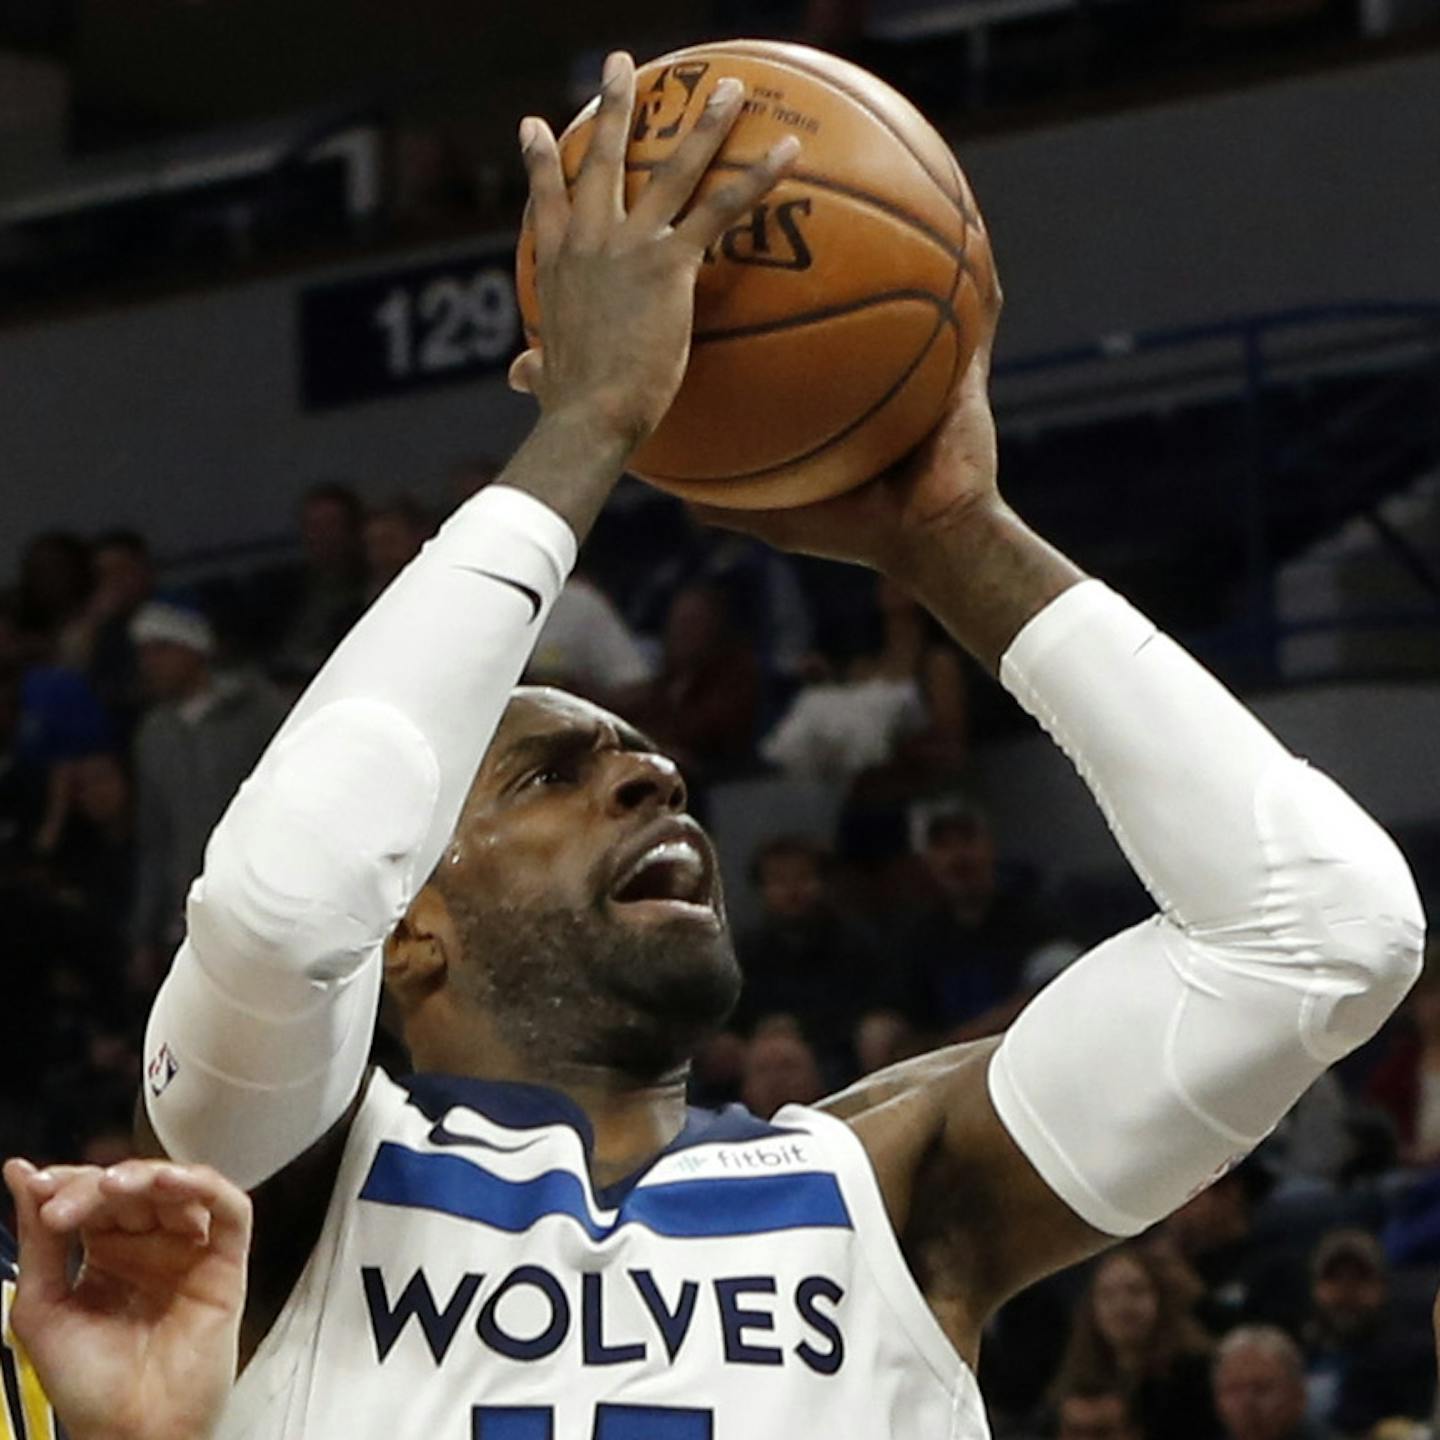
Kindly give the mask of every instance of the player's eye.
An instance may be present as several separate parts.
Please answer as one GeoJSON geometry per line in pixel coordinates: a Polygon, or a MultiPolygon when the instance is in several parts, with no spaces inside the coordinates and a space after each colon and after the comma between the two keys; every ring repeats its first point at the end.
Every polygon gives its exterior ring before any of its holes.
{"type": "Polygon", "coordinates": [[[524,789],[539,787],[543,788],[574,783],[577,778],[577,766],[572,762],[547,764],[533,771],[527,776],[522,785],[524,789]]]}

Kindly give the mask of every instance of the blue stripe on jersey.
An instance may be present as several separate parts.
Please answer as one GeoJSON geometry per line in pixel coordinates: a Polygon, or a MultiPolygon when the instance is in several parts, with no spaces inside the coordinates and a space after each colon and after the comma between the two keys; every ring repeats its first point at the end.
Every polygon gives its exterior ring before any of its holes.
{"type": "MultiPolygon", "coordinates": [[[[583,1109],[569,1097],[548,1087],[519,1082],[495,1081],[436,1074],[409,1075],[397,1082],[407,1091],[409,1103],[435,1123],[428,1138],[432,1144],[497,1149],[512,1148],[451,1131],[444,1119],[455,1106],[469,1109],[506,1128],[522,1131],[559,1124],[575,1131],[588,1158],[593,1153],[594,1141],[592,1126],[583,1109]]],[[[628,1176],[595,1193],[596,1205],[605,1210],[617,1209],[659,1159],[702,1144],[749,1141],[793,1132],[759,1119],[740,1105],[732,1104],[717,1110],[688,1107],[686,1122],[680,1133],[652,1159],[628,1176]]]]}
{"type": "Polygon", "coordinates": [[[582,1178],[569,1171],[551,1170],[526,1181],[506,1181],[457,1156],[420,1153],[388,1141],[380,1146],[359,1198],[376,1203],[431,1210],[482,1223],[510,1233],[523,1233],[547,1215],[564,1214],[576,1221],[594,1241],[602,1240],[626,1224],[638,1224],[659,1235],[676,1238],[737,1237],[801,1228],[854,1228],[835,1177],[826,1173],[803,1173],[716,1180],[690,1180],[637,1188],[626,1197],[612,1226],[597,1224],[589,1210],[582,1178]]]}

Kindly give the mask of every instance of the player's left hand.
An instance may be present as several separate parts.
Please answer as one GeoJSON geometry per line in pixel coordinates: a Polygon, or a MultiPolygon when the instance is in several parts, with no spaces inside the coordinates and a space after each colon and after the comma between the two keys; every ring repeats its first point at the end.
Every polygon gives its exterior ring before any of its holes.
{"type": "Polygon", "coordinates": [[[235,1377],[251,1223],[250,1201],[239,1189],[209,1168],[135,1159],[110,1168],[56,1166],[40,1172],[23,1160],[9,1160],[3,1174],[16,1203],[21,1273],[11,1316],[14,1332],[32,1360],[58,1416],[74,1440],[201,1440],[212,1433],[235,1377]],[[83,1261],[72,1279],[69,1260],[78,1242],[83,1261]]]}
{"type": "Polygon", "coordinates": [[[951,395],[941,422],[921,446],[895,467],[853,491],[796,509],[764,511],[734,510],[708,506],[691,507],[705,523],[755,536],[778,549],[859,564],[888,576],[905,586],[912,580],[929,541],[950,528],[963,525],[976,508],[999,504],[995,426],[988,398],[990,359],[1003,296],[997,281],[993,284],[983,316],[983,330],[970,364],[951,395]]]}

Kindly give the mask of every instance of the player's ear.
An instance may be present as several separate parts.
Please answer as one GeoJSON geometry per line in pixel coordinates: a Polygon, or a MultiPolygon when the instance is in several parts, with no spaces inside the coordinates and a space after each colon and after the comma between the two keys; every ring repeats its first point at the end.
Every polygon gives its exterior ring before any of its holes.
{"type": "Polygon", "coordinates": [[[457,933],[448,906],[438,888],[428,884],[419,893],[386,942],[384,954],[385,986],[405,1015],[411,1013],[426,999],[444,986],[451,962],[456,958],[457,933]]]}

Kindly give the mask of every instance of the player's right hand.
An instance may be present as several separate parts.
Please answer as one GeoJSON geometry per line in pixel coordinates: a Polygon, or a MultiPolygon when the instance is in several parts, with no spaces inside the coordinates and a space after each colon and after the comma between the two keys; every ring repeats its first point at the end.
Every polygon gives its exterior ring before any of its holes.
{"type": "Polygon", "coordinates": [[[529,116],[521,123],[521,145],[528,172],[543,348],[528,349],[512,367],[511,384],[537,396],[546,416],[580,416],[589,425],[599,424],[631,448],[642,442],[662,420],[681,384],[689,355],[695,283],[705,250],[758,203],[790,166],[799,147],[793,136],[780,141],[767,155],[687,209],[700,179],[739,116],[744,91],[737,80],[720,81],[708,106],[669,160],[656,170],[628,214],[625,203],[625,159],[635,102],[635,69],[629,54],[610,54],[590,144],[572,190],[567,190],[556,139],[545,121],[529,116]]]}
{"type": "Polygon", "coordinates": [[[981,330],[971,361],[952,391],[938,425],[921,445],[889,471],[849,492],[793,509],[749,511],[694,505],[692,511],[704,522],[757,537],[778,549],[862,565],[888,576],[909,593],[926,573],[930,554],[942,549],[946,534],[971,524],[976,517],[1004,506],[998,491],[996,430],[988,392],[990,361],[1002,303],[1000,284],[992,274],[980,317],[981,330]]]}
{"type": "Polygon", "coordinates": [[[34,1365],[53,1407],[74,1440],[203,1440],[213,1432],[235,1377],[251,1223],[250,1200],[236,1187],[209,1168],[143,1160],[126,1161],[110,1169],[56,1166],[41,1172],[22,1160],[9,1160],[3,1174],[15,1200],[19,1245],[19,1280],[11,1317],[15,1333],[34,1365]],[[84,1262],[72,1277],[69,1258],[78,1241],[84,1262]]]}

